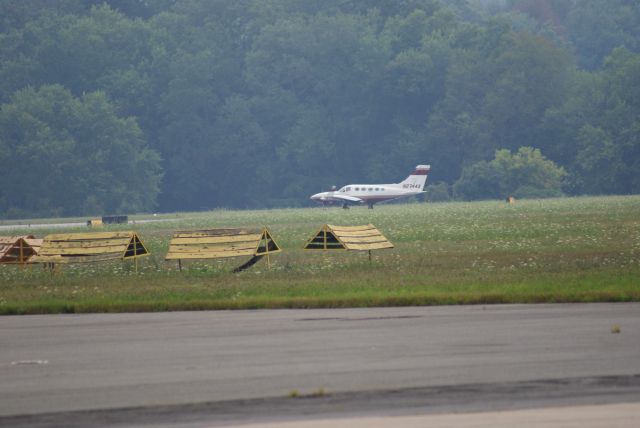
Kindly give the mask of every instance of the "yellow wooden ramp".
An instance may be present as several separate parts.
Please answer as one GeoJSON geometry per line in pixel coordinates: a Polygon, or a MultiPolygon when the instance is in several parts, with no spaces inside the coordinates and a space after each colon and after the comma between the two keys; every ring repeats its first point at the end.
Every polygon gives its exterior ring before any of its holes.
{"type": "Polygon", "coordinates": [[[33,263],[87,263],[118,259],[130,259],[145,256],[150,254],[136,233],[131,231],[121,232],[100,232],[84,233],[52,234],[45,237],[38,255],[33,258],[33,263]]]}
{"type": "Polygon", "coordinates": [[[21,236],[6,236],[0,237],[0,263],[7,264],[20,264],[31,263],[34,256],[38,254],[42,243],[42,239],[37,239],[32,235],[23,235],[21,236]]]}
{"type": "Polygon", "coordinates": [[[393,244],[372,224],[356,226],[340,226],[325,224],[309,240],[303,249],[312,250],[332,250],[336,249],[341,250],[364,251],[393,248],[393,244]]]}
{"type": "Polygon", "coordinates": [[[212,259],[245,256],[251,256],[256,258],[242,266],[248,267],[258,261],[260,257],[281,251],[269,232],[267,228],[255,229],[225,228],[218,229],[181,231],[175,232],[170,242],[166,260],[178,260],[181,267],[180,260],[199,259],[212,259]]]}

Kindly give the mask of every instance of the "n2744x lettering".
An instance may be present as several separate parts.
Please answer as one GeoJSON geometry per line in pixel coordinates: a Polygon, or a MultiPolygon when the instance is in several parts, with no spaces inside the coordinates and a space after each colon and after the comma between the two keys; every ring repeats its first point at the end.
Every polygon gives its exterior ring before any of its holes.
{"type": "Polygon", "coordinates": [[[418,184],[404,184],[403,187],[405,189],[419,189],[422,187],[418,184]]]}

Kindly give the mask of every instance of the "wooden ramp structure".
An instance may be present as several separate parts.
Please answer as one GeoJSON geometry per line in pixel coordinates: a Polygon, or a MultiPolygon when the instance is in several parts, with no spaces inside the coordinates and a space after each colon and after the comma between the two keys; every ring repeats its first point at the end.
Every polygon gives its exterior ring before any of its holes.
{"type": "Polygon", "coordinates": [[[0,237],[0,263],[5,264],[21,264],[32,263],[31,259],[38,254],[43,241],[42,239],[37,239],[32,235],[23,235],[21,236],[7,236],[0,237]]]}
{"type": "Polygon", "coordinates": [[[361,251],[368,251],[371,258],[371,251],[373,250],[394,248],[393,244],[372,224],[355,226],[340,226],[325,224],[309,240],[303,249],[308,250],[338,250],[361,251]]]}
{"type": "Polygon", "coordinates": [[[182,260],[230,258],[230,257],[251,256],[250,260],[234,270],[234,272],[239,272],[251,266],[267,255],[267,262],[270,254],[282,252],[266,227],[254,229],[223,228],[204,230],[180,231],[175,232],[170,242],[168,252],[164,260],[178,260],[178,267],[182,269],[182,260]]]}
{"type": "Polygon", "coordinates": [[[102,232],[55,234],[47,235],[44,239],[38,255],[33,258],[34,263],[48,263],[54,265],[60,263],[64,264],[79,263],[89,263],[121,259],[136,259],[150,254],[136,233],[131,231],[123,231],[119,232],[102,232]]]}

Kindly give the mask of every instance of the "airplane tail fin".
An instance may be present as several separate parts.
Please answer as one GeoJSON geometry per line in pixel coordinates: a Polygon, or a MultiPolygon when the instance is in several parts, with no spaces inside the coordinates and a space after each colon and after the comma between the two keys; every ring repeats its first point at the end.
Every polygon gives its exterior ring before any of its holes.
{"type": "Polygon", "coordinates": [[[425,186],[428,174],[430,171],[430,165],[418,165],[412,173],[404,180],[400,184],[403,189],[423,191],[425,186]]]}

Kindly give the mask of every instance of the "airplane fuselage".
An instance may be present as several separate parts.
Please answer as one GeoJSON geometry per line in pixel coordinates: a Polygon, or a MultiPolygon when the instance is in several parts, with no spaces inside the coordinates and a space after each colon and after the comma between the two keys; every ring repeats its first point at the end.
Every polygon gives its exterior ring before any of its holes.
{"type": "Polygon", "coordinates": [[[426,183],[427,176],[430,170],[430,165],[418,165],[415,169],[406,179],[399,183],[387,184],[352,184],[344,186],[337,190],[333,190],[326,192],[321,192],[313,195],[309,198],[324,205],[341,204],[346,208],[350,204],[367,204],[371,209],[375,203],[382,202],[399,198],[413,196],[425,193],[423,189],[426,183]]]}
{"type": "Polygon", "coordinates": [[[339,190],[322,192],[312,195],[310,199],[320,203],[331,204],[341,204],[348,201],[345,199],[337,199],[341,196],[357,198],[368,204],[382,202],[399,198],[413,196],[421,194],[425,192],[418,188],[410,188],[416,185],[406,184],[407,188],[403,188],[401,184],[386,184],[376,185],[352,184],[343,187],[339,190]]]}

